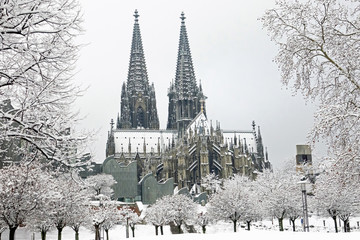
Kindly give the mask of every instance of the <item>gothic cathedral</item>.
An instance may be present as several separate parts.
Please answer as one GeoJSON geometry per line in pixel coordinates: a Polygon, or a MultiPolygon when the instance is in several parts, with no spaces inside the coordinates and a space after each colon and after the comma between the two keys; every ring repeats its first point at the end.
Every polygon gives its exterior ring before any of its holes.
{"type": "Polygon", "coordinates": [[[219,178],[227,178],[236,173],[246,175],[254,178],[256,173],[271,167],[266,149],[264,149],[260,130],[253,121],[251,130],[245,131],[239,131],[235,130],[229,131],[222,130],[218,121],[214,126],[207,118],[205,101],[207,97],[203,93],[201,84],[197,85],[185,22],[184,12],[180,15],[181,23],[175,79],[170,85],[168,93],[168,116],[166,129],[159,129],[159,122],[156,104],[156,99],[154,83],[149,84],[139,24],[139,14],[135,10],[135,17],[127,82],[122,84],[120,113],[117,118],[116,125],[112,119],[106,147],[106,159],[104,163],[104,168],[109,159],[123,166],[136,163],[137,181],[141,181],[146,175],[151,174],[160,182],[172,178],[179,189],[185,187],[189,189],[196,185],[200,185],[202,178],[211,173],[215,173],[219,178]]]}

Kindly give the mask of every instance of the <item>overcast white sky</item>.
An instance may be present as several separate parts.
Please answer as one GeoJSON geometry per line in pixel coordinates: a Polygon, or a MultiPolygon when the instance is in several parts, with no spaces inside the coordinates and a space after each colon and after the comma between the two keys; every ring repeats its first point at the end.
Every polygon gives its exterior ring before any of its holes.
{"type": "Polygon", "coordinates": [[[293,96],[292,91],[281,86],[279,73],[273,59],[276,54],[276,47],[270,40],[258,19],[265,10],[274,6],[274,0],[224,0],[220,1],[198,0],[171,1],[167,0],[106,0],[98,1],[80,0],[83,9],[85,34],[78,40],[88,44],[81,52],[76,80],[90,87],[85,94],[77,103],[82,115],[86,116],[83,122],[84,128],[98,131],[96,141],[92,147],[97,162],[102,162],[105,158],[105,146],[111,117],[115,120],[120,108],[120,95],[122,83],[127,80],[134,16],[134,10],[138,9],[140,16],[139,20],[149,79],[150,83],[154,81],[161,128],[166,128],[168,102],[167,91],[170,81],[175,77],[175,73],[180,26],[180,15],[183,10],[186,17],[186,23],[197,81],[201,80],[204,92],[207,97],[207,113],[209,120],[220,121],[222,129],[250,130],[253,119],[260,126],[265,146],[267,146],[270,160],[276,168],[284,162],[296,155],[295,144],[306,144],[306,136],[312,125],[314,108],[311,103],[305,103],[301,96],[293,96]]]}

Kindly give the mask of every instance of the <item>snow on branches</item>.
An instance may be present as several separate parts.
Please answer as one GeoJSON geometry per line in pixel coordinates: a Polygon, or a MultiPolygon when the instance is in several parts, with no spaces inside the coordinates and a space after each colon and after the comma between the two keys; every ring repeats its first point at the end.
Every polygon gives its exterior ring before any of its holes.
{"type": "Polygon", "coordinates": [[[116,184],[116,182],[113,177],[112,175],[106,174],[96,174],[98,175],[90,176],[85,179],[85,183],[89,190],[91,195],[93,195],[96,199],[96,196],[103,195],[104,195],[110,198],[113,193],[113,189],[110,187],[115,184],[116,184]]]}
{"type": "Polygon", "coordinates": [[[350,216],[352,216],[359,213],[359,198],[358,194],[359,190],[359,174],[356,176],[349,174],[347,165],[345,161],[335,161],[319,176],[316,182],[315,195],[315,203],[317,208],[323,215],[331,217],[334,221],[336,233],[338,231],[336,218],[339,218],[344,221],[344,230],[345,232],[349,231],[348,226],[350,216]]]}
{"type": "Polygon", "coordinates": [[[283,232],[283,218],[292,216],[293,217],[301,211],[301,205],[298,204],[301,203],[301,195],[300,186],[298,183],[300,180],[300,176],[295,173],[295,171],[288,171],[276,171],[272,172],[268,171],[265,171],[257,177],[255,184],[257,185],[259,196],[261,200],[261,203],[265,212],[266,216],[269,216],[277,218],[279,223],[279,230],[283,232]]]}
{"type": "Polygon", "coordinates": [[[0,221],[6,223],[9,229],[10,239],[14,239],[15,232],[19,225],[27,223],[42,205],[40,204],[51,198],[51,193],[47,187],[50,182],[51,185],[51,177],[41,170],[39,166],[34,164],[28,165],[22,164],[18,166],[13,166],[6,168],[0,170],[0,221]]]}
{"type": "Polygon", "coordinates": [[[162,226],[166,224],[171,223],[177,226],[179,234],[182,232],[181,227],[184,224],[193,224],[195,220],[194,216],[196,212],[196,204],[189,197],[182,194],[177,194],[175,195],[168,195],[161,198],[157,200],[155,204],[151,205],[146,211],[145,220],[150,223],[154,224],[156,231],[156,236],[158,233],[158,226],[161,230],[161,234],[163,234],[162,230],[162,226]]]}
{"type": "Polygon", "coordinates": [[[245,213],[247,206],[249,194],[250,193],[245,191],[245,186],[251,182],[248,178],[237,175],[236,174],[233,178],[229,179],[224,182],[224,187],[211,196],[210,200],[208,204],[208,211],[212,219],[219,220],[232,221],[234,225],[234,232],[238,231],[237,230],[237,223],[240,219],[245,213]]]}
{"type": "Polygon", "coordinates": [[[72,83],[73,70],[79,47],[73,40],[81,31],[80,25],[81,21],[79,5],[76,0],[11,0],[0,2],[0,36],[1,40],[0,47],[1,56],[0,63],[0,144],[15,145],[13,151],[14,156],[18,151],[26,152],[29,160],[39,157],[60,162],[66,165],[75,166],[80,160],[80,156],[84,153],[82,144],[86,139],[86,134],[76,133],[75,128],[77,121],[76,114],[71,111],[70,106],[81,93],[80,89],[72,83]],[[31,154],[27,150],[31,148],[31,154]]]}
{"type": "Polygon", "coordinates": [[[278,0],[276,8],[268,10],[261,19],[272,40],[279,46],[279,52],[275,59],[280,69],[283,85],[291,85],[295,91],[300,91],[307,98],[316,100],[319,104],[318,110],[315,114],[315,124],[310,136],[311,141],[316,142],[321,136],[328,140],[330,148],[335,155],[347,152],[352,154],[352,158],[360,155],[360,148],[358,143],[360,139],[360,55],[360,33],[359,29],[360,23],[360,8],[359,1],[335,0],[306,0],[302,1],[292,0],[288,1],[278,0]]]}

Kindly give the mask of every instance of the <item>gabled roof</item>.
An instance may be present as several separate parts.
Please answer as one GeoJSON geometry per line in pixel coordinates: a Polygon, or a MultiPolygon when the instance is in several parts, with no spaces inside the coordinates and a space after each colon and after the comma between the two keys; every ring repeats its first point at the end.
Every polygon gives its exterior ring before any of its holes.
{"type": "Polygon", "coordinates": [[[198,134],[209,135],[210,133],[210,127],[211,127],[205,114],[203,111],[200,111],[197,115],[189,124],[186,129],[187,134],[189,134],[190,128],[192,132],[195,133],[195,129],[196,130],[198,134]]]}

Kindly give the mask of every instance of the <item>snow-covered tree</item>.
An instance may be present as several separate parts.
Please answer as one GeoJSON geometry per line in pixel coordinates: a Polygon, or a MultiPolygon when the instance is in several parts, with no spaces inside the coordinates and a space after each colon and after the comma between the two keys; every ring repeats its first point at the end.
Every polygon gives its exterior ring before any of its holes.
{"type": "Polygon", "coordinates": [[[359,160],[360,152],[360,123],[359,119],[360,115],[360,34],[358,30],[360,23],[360,1],[336,0],[306,0],[302,1],[294,0],[277,0],[276,8],[268,10],[261,19],[271,38],[280,48],[275,60],[281,72],[282,81],[285,86],[291,86],[295,91],[300,92],[307,98],[314,99],[320,104],[315,116],[315,123],[310,136],[311,142],[315,142],[320,137],[327,139],[330,149],[335,156],[340,157],[345,161],[359,160]]]}
{"type": "Polygon", "coordinates": [[[72,204],[71,209],[71,213],[69,217],[67,225],[73,229],[75,233],[75,240],[79,240],[79,235],[80,227],[85,226],[89,222],[88,218],[90,217],[89,208],[87,204],[87,202],[79,203],[81,202],[77,202],[72,204]]]}
{"type": "Polygon", "coordinates": [[[89,177],[85,179],[85,183],[88,187],[91,193],[95,196],[97,196],[101,194],[110,197],[113,193],[113,189],[110,187],[115,184],[116,184],[116,182],[113,177],[112,175],[106,174],[98,174],[89,177]]]}
{"type": "Polygon", "coordinates": [[[222,220],[229,221],[233,222],[234,228],[234,232],[238,231],[237,230],[237,224],[240,219],[245,212],[247,205],[249,194],[245,191],[245,186],[251,181],[247,178],[242,176],[236,175],[234,177],[225,181],[222,189],[213,194],[208,204],[208,211],[211,217],[215,220],[222,220]]]}
{"type": "Polygon", "coordinates": [[[257,191],[256,186],[253,181],[246,181],[244,187],[243,185],[243,190],[247,196],[244,200],[246,207],[243,212],[243,215],[241,216],[241,220],[245,221],[247,225],[247,230],[251,231],[250,230],[250,226],[251,222],[256,221],[262,218],[263,217],[262,204],[257,191]]]}
{"type": "Polygon", "coordinates": [[[75,99],[81,92],[77,86],[72,82],[73,70],[79,48],[74,39],[81,31],[80,25],[81,21],[79,6],[77,0],[8,0],[0,2],[0,49],[1,55],[0,66],[0,145],[5,146],[10,146],[14,155],[21,156],[23,152],[28,153],[31,148],[31,155],[25,155],[28,160],[39,157],[71,166],[76,166],[80,162],[85,146],[81,144],[86,138],[87,134],[75,133],[77,118],[70,108],[75,99]]]}
{"type": "Polygon", "coordinates": [[[122,211],[118,209],[116,205],[114,205],[112,206],[107,208],[106,211],[106,218],[102,225],[102,226],[105,231],[106,235],[106,239],[109,240],[109,230],[115,226],[116,224],[120,224],[124,217],[122,211]]]}
{"type": "Polygon", "coordinates": [[[46,240],[47,233],[53,228],[54,228],[54,223],[51,218],[52,213],[45,205],[41,204],[41,211],[37,211],[35,215],[33,215],[27,226],[29,228],[37,232],[40,232],[41,236],[41,240],[46,240]]]}
{"type": "Polygon", "coordinates": [[[129,227],[131,228],[132,232],[132,236],[135,237],[135,225],[140,222],[140,220],[139,216],[134,210],[127,206],[125,206],[121,208],[122,222],[126,227],[126,236],[128,239],[129,235],[129,227]]]}
{"type": "Polygon", "coordinates": [[[205,235],[206,231],[206,226],[209,224],[210,220],[209,214],[206,212],[200,212],[197,217],[196,220],[196,224],[200,226],[202,229],[202,231],[205,235]]]}
{"type": "Polygon", "coordinates": [[[164,222],[171,222],[178,227],[178,232],[181,233],[181,226],[184,224],[192,224],[195,220],[196,213],[196,209],[197,205],[189,197],[182,194],[178,194],[174,195],[168,195],[163,197],[155,203],[158,204],[162,211],[167,211],[167,215],[164,216],[168,219],[164,222]]]}
{"type": "Polygon", "coordinates": [[[321,212],[331,217],[334,221],[335,227],[335,231],[338,232],[337,217],[344,221],[344,230],[345,232],[349,231],[348,225],[350,216],[358,213],[359,209],[358,205],[359,199],[358,193],[359,189],[359,176],[354,176],[349,178],[349,172],[347,172],[348,166],[344,166],[345,162],[341,160],[335,162],[324,172],[320,175],[316,182],[315,195],[316,203],[320,211],[321,212]]]}
{"type": "Polygon", "coordinates": [[[294,206],[294,198],[300,202],[301,194],[300,185],[298,184],[300,177],[293,172],[289,172],[282,170],[284,171],[276,171],[272,172],[268,171],[265,171],[259,175],[254,183],[259,191],[259,197],[261,200],[261,204],[268,216],[277,218],[279,223],[279,230],[282,231],[284,230],[283,225],[283,221],[285,217],[289,216],[289,211],[298,205],[294,206]]]}
{"type": "Polygon", "coordinates": [[[47,186],[50,181],[51,177],[41,169],[39,165],[32,163],[34,164],[21,164],[17,166],[13,165],[6,168],[0,169],[0,221],[6,223],[9,229],[9,239],[14,240],[15,232],[19,225],[26,224],[30,217],[35,214],[39,207],[39,203],[44,202],[51,197],[51,192],[49,192],[47,186]]]}
{"type": "MultiPolygon", "coordinates": [[[[118,211],[117,205],[115,201],[111,201],[109,197],[102,194],[101,194],[97,196],[97,201],[94,201],[90,203],[89,208],[89,219],[91,223],[92,230],[94,230],[95,234],[95,240],[100,240],[100,229],[107,221],[107,229],[109,230],[112,226],[108,225],[111,223],[111,224],[115,223],[113,219],[119,216],[119,219],[121,216],[117,214],[119,210],[118,211]]],[[[107,232],[107,238],[108,236],[108,230],[107,232]]]]}
{"type": "Polygon", "coordinates": [[[86,220],[88,216],[86,216],[86,205],[89,198],[89,194],[86,188],[80,184],[81,182],[76,181],[67,174],[61,174],[63,175],[50,177],[46,184],[46,188],[49,193],[47,197],[40,199],[42,201],[37,201],[37,208],[29,218],[27,226],[36,231],[41,232],[41,236],[43,240],[46,240],[46,233],[53,228],[58,229],[58,240],[62,239],[62,231],[65,226],[69,226],[74,227],[78,226],[86,220]],[[79,219],[80,210],[82,219],[79,219]]]}
{"type": "Polygon", "coordinates": [[[51,209],[52,213],[51,218],[55,226],[58,231],[58,240],[61,240],[62,236],[62,231],[67,224],[75,217],[79,210],[83,210],[83,204],[89,200],[90,196],[84,185],[80,182],[75,180],[71,177],[67,175],[63,175],[56,178],[56,187],[52,198],[47,204],[51,209]]]}
{"type": "Polygon", "coordinates": [[[163,226],[169,223],[170,219],[170,215],[168,211],[163,204],[160,198],[155,203],[151,205],[146,209],[145,216],[145,220],[147,223],[151,223],[155,228],[155,234],[158,235],[158,230],[160,226],[160,229],[161,235],[163,235],[163,226]]]}
{"type": "Polygon", "coordinates": [[[69,195],[69,201],[72,203],[68,207],[68,212],[67,225],[73,229],[75,233],[75,240],[79,240],[79,231],[81,226],[85,226],[89,221],[90,216],[89,209],[89,201],[92,196],[90,194],[84,182],[80,181],[79,182],[80,178],[78,175],[74,176],[69,176],[72,177],[66,180],[71,181],[71,185],[75,185],[72,190],[77,192],[69,195]]]}

